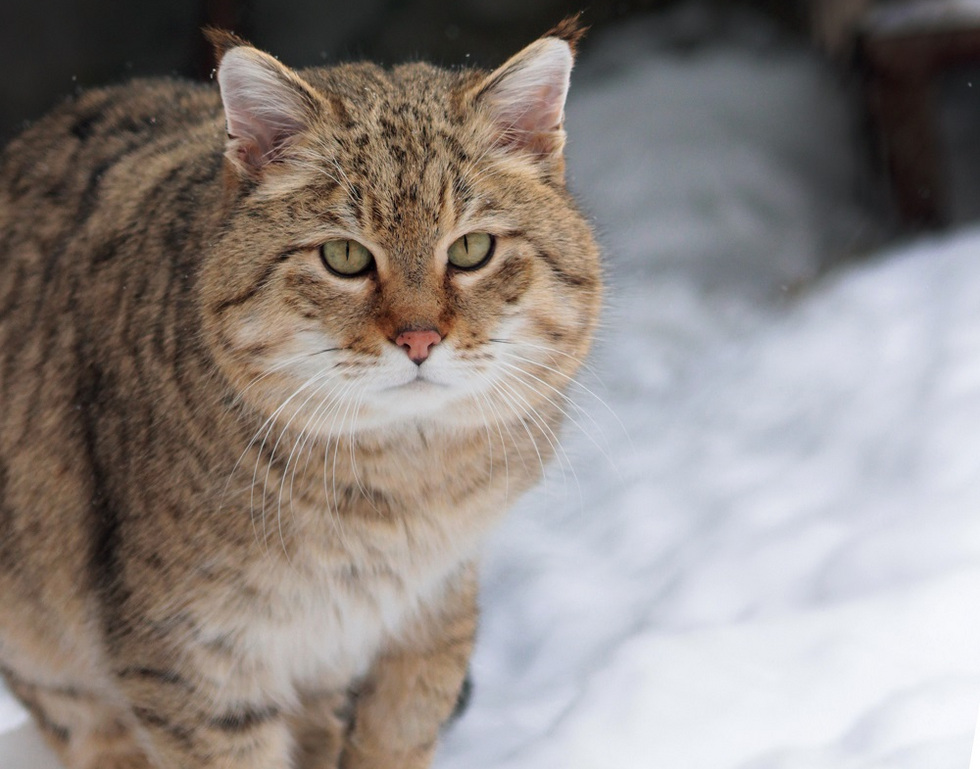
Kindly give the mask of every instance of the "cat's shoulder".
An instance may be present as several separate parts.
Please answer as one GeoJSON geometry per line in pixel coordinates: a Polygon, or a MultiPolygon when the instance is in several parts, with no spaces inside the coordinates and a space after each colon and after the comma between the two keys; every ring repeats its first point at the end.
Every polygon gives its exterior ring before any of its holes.
{"type": "Polygon", "coordinates": [[[81,91],[67,98],[9,142],[0,156],[0,180],[9,183],[19,180],[29,183],[38,173],[68,175],[94,165],[102,165],[113,156],[156,144],[162,152],[170,145],[193,140],[207,124],[209,138],[220,139],[222,135],[221,103],[217,90],[212,84],[202,84],[171,78],[145,78],[111,86],[81,91]]]}
{"type": "Polygon", "coordinates": [[[127,134],[156,133],[169,126],[185,126],[221,117],[220,99],[214,86],[175,78],[139,78],[120,84],[80,91],[66,99],[24,132],[20,138],[29,140],[48,135],[66,135],[83,142],[92,139],[123,133],[127,134]]]}

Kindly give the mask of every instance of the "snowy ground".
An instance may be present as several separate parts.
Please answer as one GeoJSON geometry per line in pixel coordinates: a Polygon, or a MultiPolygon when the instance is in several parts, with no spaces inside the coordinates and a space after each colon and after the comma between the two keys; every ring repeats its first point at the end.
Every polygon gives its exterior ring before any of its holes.
{"type": "MultiPolygon", "coordinates": [[[[820,268],[874,240],[877,226],[855,201],[854,118],[830,75],[805,50],[774,43],[760,23],[718,22],[686,12],[602,36],[578,71],[568,112],[572,181],[603,230],[611,288],[604,330],[566,439],[567,455],[541,488],[523,500],[493,542],[486,561],[483,628],[474,662],[475,696],[466,717],[449,732],[437,766],[448,769],[967,769],[980,696],[980,228],[889,249],[860,264],[819,276],[820,268]],[[692,44],[710,26],[715,43],[692,44]]],[[[53,769],[17,708],[0,697],[0,768],[53,769]]]]}

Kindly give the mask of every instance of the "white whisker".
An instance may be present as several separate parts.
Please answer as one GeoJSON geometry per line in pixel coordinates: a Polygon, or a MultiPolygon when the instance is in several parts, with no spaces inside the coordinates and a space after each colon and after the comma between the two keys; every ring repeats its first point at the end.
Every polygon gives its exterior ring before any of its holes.
{"type": "Polygon", "coordinates": [[[236,394],[236,402],[242,402],[247,393],[262,380],[286,368],[299,361],[309,358],[336,351],[340,348],[325,348],[314,352],[303,353],[283,360],[254,377],[251,381],[236,394]]]}
{"type": "MultiPolygon", "coordinates": [[[[499,439],[500,438],[504,462],[505,482],[505,500],[509,500],[510,483],[509,462],[508,452],[506,447],[507,443],[501,429],[501,423],[507,430],[512,442],[516,445],[508,423],[503,420],[489,393],[480,392],[480,398],[491,412],[499,439]]],[[[488,444],[490,455],[491,477],[489,483],[492,479],[492,465],[493,461],[492,444],[492,438],[482,405],[477,401],[484,419],[487,432],[488,444]]],[[[487,376],[478,371],[473,372],[487,384],[489,390],[494,391],[493,381],[487,376]]]]}
{"type": "MultiPolygon", "coordinates": [[[[289,476],[289,498],[291,508],[293,503],[295,478],[299,462],[299,457],[308,445],[315,443],[315,437],[319,432],[319,428],[322,422],[318,421],[318,416],[324,408],[337,400],[338,383],[329,378],[319,386],[311,396],[320,394],[326,385],[330,385],[331,389],[320,400],[309,416],[297,440],[289,454],[280,484],[278,508],[277,514],[279,518],[281,535],[282,496],[287,475],[289,476]],[[295,454],[298,461],[292,462],[295,454]],[[292,471],[288,470],[292,463],[292,471]]],[[[312,452],[312,446],[303,469],[308,468],[309,458],[312,452]]]]}
{"type": "MultiPolygon", "coordinates": [[[[289,430],[290,425],[322,387],[339,374],[331,369],[327,369],[317,374],[318,385],[306,398],[281,427],[277,438],[274,444],[266,466],[266,471],[263,482],[263,499],[262,508],[263,534],[266,534],[265,523],[266,518],[265,507],[268,491],[268,484],[279,446],[289,430]]],[[[291,450],[284,468],[277,499],[277,524],[280,539],[287,561],[289,557],[283,534],[281,516],[282,491],[292,454],[291,450]]],[[[259,452],[265,446],[265,437],[259,452]]]]}
{"type": "Polygon", "coordinates": [[[371,507],[376,513],[380,513],[374,501],[374,499],[362,482],[357,467],[355,446],[356,422],[363,400],[363,393],[360,393],[355,396],[352,413],[351,424],[348,436],[350,451],[351,470],[357,487],[363,497],[367,500],[371,507]]]}
{"type": "MultiPolygon", "coordinates": [[[[560,445],[554,433],[523,395],[504,380],[498,380],[493,382],[495,389],[502,394],[510,394],[511,398],[520,402],[516,404],[521,409],[521,413],[526,417],[519,420],[524,427],[530,439],[538,460],[542,474],[546,473],[546,464],[541,454],[536,441],[531,433],[528,421],[535,425],[548,443],[553,453],[559,460],[559,467],[564,478],[564,468],[561,463],[560,445]]],[[[569,467],[574,471],[569,462],[569,467]]],[[[567,456],[563,457],[567,462],[567,456]]]]}
{"type": "MultiPolygon", "coordinates": [[[[302,392],[313,385],[323,376],[323,371],[318,373],[299,385],[273,412],[261,425],[245,447],[228,476],[222,495],[222,501],[225,497],[230,483],[248,452],[254,448],[261,435],[261,442],[258,447],[255,465],[250,486],[250,514],[253,530],[258,540],[258,532],[255,523],[255,488],[257,480],[259,467],[265,443],[277,418],[288,405],[294,399],[302,392]]],[[[267,544],[265,533],[265,523],[263,514],[263,536],[262,541],[267,544]]]]}
{"type": "MultiPolygon", "coordinates": [[[[602,406],[617,422],[627,439],[631,440],[630,433],[614,409],[601,397],[572,375],[529,358],[517,354],[506,348],[503,354],[512,359],[540,366],[564,378],[569,386],[576,388],[592,398],[602,406]]],[[[537,349],[549,354],[565,356],[590,373],[601,382],[601,378],[595,369],[574,355],[551,347],[522,341],[517,343],[499,339],[491,339],[493,343],[537,349]]]]}
{"type": "MultiPolygon", "coordinates": [[[[590,413],[569,399],[565,393],[552,385],[521,367],[499,359],[498,364],[518,379],[522,377],[532,380],[552,391],[567,404],[573,407],[586,416],[597,430],[602,434],[602,428],[590,413]]],[[[534,388],[536,392],[563,415],[567,421],[580,430],[590,441],[609,463],[613,468],[617,467],[609,451],[608,448],[602,446],[593,436],[591,432],[587,430],[564,408],[552,398],[540,390],[534,388]]]]}

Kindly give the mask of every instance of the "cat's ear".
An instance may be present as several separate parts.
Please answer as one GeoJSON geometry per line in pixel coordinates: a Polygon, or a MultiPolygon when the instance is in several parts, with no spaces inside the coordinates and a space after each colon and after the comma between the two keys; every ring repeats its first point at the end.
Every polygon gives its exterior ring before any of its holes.
{"type": "Polygon", "coordinates": [[[565,140],[563,127],[564,110],[577,43],[585,32],[576,17],[567,19],[542,38],[536,41],[509,59],[478,86],[474,102],[478,108],[488,110],[496,131],[494,140],[497,145],[526,155],[540,161],[560,160],[565,140]]]}
{"type": "Polygon", "coordinates": [[[209,37],[214,45],[219,62],[216,75],[224,108],[228,137],[226,155],[240,170],[253,175],[280,158],[292,142],[309,128],[319,109],[319,99],[299,76],[272,57],[244,43],[230,34],[209,31],[209,37]]]}

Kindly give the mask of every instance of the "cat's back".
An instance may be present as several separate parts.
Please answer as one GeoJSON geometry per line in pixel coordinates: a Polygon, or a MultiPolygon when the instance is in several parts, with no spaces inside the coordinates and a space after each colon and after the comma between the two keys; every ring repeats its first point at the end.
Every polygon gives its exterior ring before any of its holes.
{"type": "Polygon", "coordinates": [[[123,85],[83,92],[60,105],[9,143],[0,156],[0,339],[6,358],[7,378],[26,367],[16,365],[17,348],[41,335],[49,348],[57,340],[51,324],[65,327],[76,319],[102,315],[121,298],[117,290],[138,270],[173,269],[151,252],[133,258],[150,243],[167,244],[174,254],[182,253],[202,209],[216,197],[214,180],[220,172],[223,135],[220,101],[213,87],[161,79],[136,81],[123,85]],[[165,223],[169,229],[166,240],[158,238],[165,223]]]}
{"type": "Polygon", "coordinates": [[[49,590],[60,606],[79,585],[68,575],[81,573],[88,548],[81,509],[96,495],[91,460],[99,415],[92,405],[108,398],[113,381],[118,392],[133,390],[135,378],[126,376],[130,360],[152,359],[174,336],[161,322],[162,307],[175,314],[188,302],[177,294],[174,277],[194,255],[189,243],[204,236],[208,225],[205,212],[219,193],[224,135],[219,97],[212,87],[163,79],[135,81],[124,85],[84,92],[61,104],[10,142],[0,155],[0,400],[5,415],[0,421],[0,587],[8,599],[8,611],[16,612],[15,595],[49,590]],[[160,340],[153,350],[139,338],[160,340]],[[43,589],[37,581],[38,574],[47,574],[43,589]],[[51,569],[61,558],[65,569],[51,569]]]}
{"type": "Polygon", "coordinates": [[[96,198],[95,187],[112,167],[135,154],[158,155],[195,145],[201,149],[202,128],[210,128],[207,148],[220,147],[222,141],[219,97],[213,88],[184,81],[165,79],[142,79],[120,85],[84,91],[65,101],[13,139],[0,155],[0,188],[4,195],[3,206],[18,209],[44,202],[46,209],[67,206],[86,195],[96,198]]]}
{"type": "Polygon", "coordinates": [[[125,201],[138,199],[141,190],[162,181],[161,176],[196,156],[219,155],[222,138],[219,98],[212,88],[174,80],[139,80],[123,85],[83,92],[54,109],[12,141],[0,156],[0,260],[6,264],[30,258],[32,249],[17,248],[19,240],[35,240],[43,251],[57,246],[57,238],[80,233],[91,223],[97,224],[100,212],[111,217],[110,226],[125,224],[118,218],[125,213],[125,201]]]}
{"type": "Polygon", "coordinates": [[[164,79],[146,80],[81,93],[61,104],[10,142],[0,155],[0,399],[6,415],[0,422],[0,471],[25,462],[36,467],[78,437],[79,426],[71,416],[86,404],[84,371],[90,362],[111,368],[112,361],[134,356],[133,337],[123,338],[123,329],[152,329],[164,294],[183,263],[191,257],[190,241],[204,236],[208,206],[219,193],[223,137],[220,101],[213,87],[164,79]]]}

